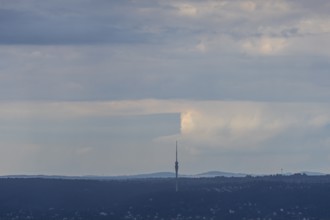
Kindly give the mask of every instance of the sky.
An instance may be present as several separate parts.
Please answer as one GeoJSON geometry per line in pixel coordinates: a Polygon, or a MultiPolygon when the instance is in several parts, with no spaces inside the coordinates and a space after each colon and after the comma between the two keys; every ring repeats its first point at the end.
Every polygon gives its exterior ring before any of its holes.
{"type": "Polygon", "coordinates": [[[193,174],[212,170],[258,174],[273,174],[283,172],[317,171],[330,174],[330,2],[326,0],[156,0],[0,0],[0,175],[17,174],[74,175],[123,175],[167,171],[174,171],[175,144],[178,140],[180,173],[193,174]]]}

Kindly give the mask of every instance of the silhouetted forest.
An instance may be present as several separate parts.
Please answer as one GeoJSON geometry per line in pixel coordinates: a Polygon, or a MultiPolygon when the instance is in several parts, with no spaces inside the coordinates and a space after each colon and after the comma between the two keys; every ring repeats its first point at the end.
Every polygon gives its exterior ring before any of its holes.
{"type": "Polygon", "coordinates": [[[59,219],[63,220],[76,219],[86,220],[111,219],[190,219],[218,219],[235,220],[262,219],[267,220],[310,219],[330,219],[330,176],[309,176],[297,174],[289,176],[237,177],[228,178],[224,177],[206,178],[179,178],[179,192],[175,192],[175,182],[174,178],[121,180],[79,180],[36,178],[0,178],[0,219],[59,219]]]}

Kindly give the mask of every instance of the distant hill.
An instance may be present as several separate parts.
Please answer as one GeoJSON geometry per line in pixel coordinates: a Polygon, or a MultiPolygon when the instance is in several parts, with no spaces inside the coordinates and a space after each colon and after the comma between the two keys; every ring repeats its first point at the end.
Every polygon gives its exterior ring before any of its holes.
{"type": "MultiPolygon", "coordinates": [[[[180,177],[193,178],[208,178],[221,176],[224,177],[243,177],[247,176],[247,174],[239,173],[235,173],[216,171],[210,171],[204,173],[188,175],[186,174],[179,174],[180,177]]],[[[156,172],[158,173],[140,174],[136,175],[120,176],[110,177],[108,178],[123,179],[127,179],[146,178],[171,178],[175,177],[175,173],[173,172],[156,172]]]]}
{"type": "Polygon", "coordinates": [[[247,176],[247,174],[239,173],[224,172],[218,171],[210,171],[208,172],[203,173],[199,174],[193,176],[198,177],[207,177],[207,178],[211,177],[215,177],[219,176],[224,177],[243,177],[247,176]]]}
{"type": "Polygon", "coordinates": [[[116,176],[110,176],[107,178],[120,179],[132,179],[149,178],[171,178],[175,177],[175,173],[173,172],[155,172],[157,173],[140,174],[134,175],[116,176]]]}
{"type": "MultiPolygon", "coordinates": [[[[118,179],[136,179],[157,178],[174,178],[176,173],[172,172],[154,172],[156,173],[151,173],[132,175],[109,176],[98,176],[94,175],[82,176],[72,176],[50,175],[12,175],[0,176],[0,178],[31,178],[52,179],[88,179],[97,180],[118,179]]],[[[243,177],[247,176],[247,174],[239,173],[235,173],[216,171],[210,171],[204,173],[189,175],[182,174],[178,175],[181,177],[188,178],[208,178],[221,176],[222,177],[243,177]]]]}
{"type": "MultiPolygon", "coordinates": [[[[136,179],[159,178],[175,178],[175,172],[154,172],[156,173],[151,173],[132,175],[109,176],[85,175],[87,176],[73,176],[51,175],[10,175],[0,176],[0,178],[18,178],[22,179],[27,178],[31,178],[52,179],[68,179],[77,180],[81,179],[82,180],[86,179],[97,180],[106,180],[119,179],[117,180],[126,179],[136,179]]],[[[258,176],[266,176],[264,175],[258,175],[241,173],[237,173],[218,171],[210,171],[202,173],[189,175],[183,174],[178,175],[182,178],[202,178],[223,177],[235,177],[258,176]]],[[[308,176],[322,176],[327,174],[318,172],[302,171],[297,174],[304,174],[308,176]]],[[[284,173],[285,176],[293,175],[295,173],[284,173]]]]}
{"type": "Polygon", "coordinates": [[[319,172],[304,171],[303,171],[299,173],[304,174],[305,174],[309,176],[319,176],[326,175],[326,174],[319,172]]]}
{"type": "Polygon", "coordinates": [[[175,173],[171,172],[157,172],[155,173],[143,174],[131,175],[111,176],[100,176],[94,175],[78,176],[74,176],[54,175],[10,175],[0,176],[0,178],[4,178],[23,179],[31,178],[50,179],[59,179],[78,180],[82,180],[86,179],[95,180],[104,180],[119,179],[117,180],[124,179],[136,179],[157,178],[171,178],[175,177],[175,173]]]}

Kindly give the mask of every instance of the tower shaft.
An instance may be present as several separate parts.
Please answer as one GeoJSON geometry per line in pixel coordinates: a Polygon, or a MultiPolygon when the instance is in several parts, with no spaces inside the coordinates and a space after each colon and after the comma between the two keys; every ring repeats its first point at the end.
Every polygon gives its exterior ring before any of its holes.
{"type": "Polygon", "coordinates": [[[178,158],[177,141],[176,143],[176,157],[175,166],[176,180],[176,193],[178,190],[178,171],[179,167],[178,158]]]}

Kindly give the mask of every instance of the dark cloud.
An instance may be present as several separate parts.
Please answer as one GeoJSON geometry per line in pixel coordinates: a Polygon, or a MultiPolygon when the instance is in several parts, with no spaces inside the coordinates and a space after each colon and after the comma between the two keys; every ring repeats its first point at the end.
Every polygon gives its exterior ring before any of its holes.
{"type": "Polygon", "coordinates": [[[174,41],[184,43],[186,38],[190,39],[205,35],[212,37],[219,35],[226,35],[234,39],[239,40],[249,37],[265,35],[290,37],[298,36],[299,28],[295,25],[302,19],[307,19],[316,13],[320,16],[328,16],[325,11],[329,8],[329,4],[321,0],[317,3],[295,1],[271,2],[256,2],[256,11],[242,11],[241,3],[237,1],[223,3],[215,1],[200,2],[196,1],[189,1],[185,3],[173,1],[110,1],[98,0],[94,1],[84,0],[54,1],[48,2],[37,0],[7,2],[0,6],[0,44],[60,45],[93,44],[146,43],[164,42],[169,43],[174,41]],[[183,4],[192,4],[196,11],[196,15],[179,14],[183,4]],[[284,7],[292,7],[287,9],[284,7]]]}
{"type": "MultiPolygon", "coordinates": [[[[277,101],[328,101],[330,92],[327,82],[328,76],[324,74],[330,65],[328,56],[326,31],[328,27],[327,18],[319,6],[310,3],[297,1],[256,1],[256,8],[242,9],[241,1],[232,1],[222,5],[217,1],[188,1],[184,3],[189,5],[197,14],[182,13],[182,3],[175,1],[127,1],[83,0],[57,1],[25,0],[3,4],[0,10],[0,44],[10,46],[1,51],[0,100],[110,100],[155,98],[164,99],[191,99],[277,101]],[[318,38],[324,36],[323,40],[318,38]]],[[[325,7],[329,6],[323,2],[325,7]]]]}
{"type": "MultiPolygon", "coordinates": [[[[76,9],[76,11],[58,10],[48,10],[38,11],[30,10],[0,9],[0,44],[18,44],[41,45],[56,45],[60,44],[64,45],[87,44],[99,44],[110,43],[114,44],[127,43],[141,43],[147,41],[150,35],[140,31],[138,27],[128,24],[121,25],[123,15],[119,17],[116,15],[112,15],[113,10],[109,9],[109,15],[99,15],[91,13],[85,8],[82,12],[76,9]]],[[[53,6],[58,8],[58,5],[53,6]]],[[[78,7],[78,2],[76,2],[78,7]]]]}

